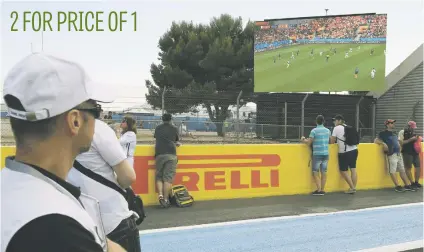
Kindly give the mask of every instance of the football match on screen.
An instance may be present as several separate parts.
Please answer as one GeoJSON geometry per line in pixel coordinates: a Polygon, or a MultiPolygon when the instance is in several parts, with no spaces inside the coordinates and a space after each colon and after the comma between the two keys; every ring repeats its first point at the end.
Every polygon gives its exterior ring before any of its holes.
{"type": "Polygon", "coordinates": [[[387,14],[354,14],[352,15],[316,17],[259,21],[255,22],[254,63],[254,92],[320,92],[367,91],[378,91],[385,88],[385,71],[387,14]]]}

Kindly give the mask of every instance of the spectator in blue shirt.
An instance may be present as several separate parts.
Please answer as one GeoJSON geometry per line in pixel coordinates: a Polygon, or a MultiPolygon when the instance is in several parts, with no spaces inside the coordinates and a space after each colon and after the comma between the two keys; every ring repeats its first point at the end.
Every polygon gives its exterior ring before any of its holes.
{"type": "Polygon", "coordinates": [[[312,166],[313,178],[316,184],[317,190],[312,193],[312,195],[320,196],[325,195],[324,187],[326,183],[327,175],[326,175],[329,157],[329,143],[331,134],[330,130],[324,127],[325,118],[321,115],[317,115],[316,121],[317,127],[312,130],[308,138],[302,137],[301,141],[306,144],[312,147],[312,166]],[[321,177],[319,176],[321,172],[321,177]]]}

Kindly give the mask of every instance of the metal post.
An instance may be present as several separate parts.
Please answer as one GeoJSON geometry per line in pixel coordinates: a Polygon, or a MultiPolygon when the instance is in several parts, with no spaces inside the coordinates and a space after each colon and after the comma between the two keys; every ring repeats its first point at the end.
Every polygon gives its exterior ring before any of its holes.
{"type": "Polygon", "coordinates": [[[288,104],[289,103],[285,102],[284,109],[284,138],[287,139],[287,113],[288,109],[287,108],[288,104]]]}
{"type": "Polygon", "coordinates": [[[43,53],[44,49],[44,39],[43,32],[41,32],[41,50],[43,53]]]}
{"type": "Polygon", "coordinates": [[[356,129],[359,130],[360,124],[360,104],[361,102],[364,98],[362,95],[356,105],[356,129]]]}
{"type": "Polygon", "coordinates": [[[165,99],[166,85],[163,90],[162,97],[162,116],[165,112],[165,99]]]}
{"type": "Polygon", "coordinates": [[[259,124],[260,126],[260,138],[264,138],[264,135],[263,124],[259,124]]]}
{"type": "MultiPolygon", "coordinates": [[[[326,10],[326,16],[327,16],[329,8],[328,10],[326,7],[325,12],[326,10]]],[[[329,95],[331,95],[331,92],[328,92],[329,95]]]]}
{"type": "Polygon", "coordinates": [[[237,110],[236,118],[237,122],[236,120],[237,139],[237,143],[239,143],[240,124],[239,119],[239,113],[240,103],[240,99],[242,95],[243,91],[241,90],[238,95],[236,103],[237,105],[236,112],[237,110]]]}
{"type": "Polygon", "coordinates": [[[376,136],[376,102],[374,102],[372,103],[371,114],[371,118],[372,134],[372,140],[373,138],[373,141],[376,136]]]}
{"type": "Polygon", "coordinates": [[[309,95],[309,94],[310,93],[306,94],[302,101],[301,118],[301,133],[300,131],[301,136],[300,136],[301,138],[304,134],[304,121],[305,111],[304,113],[305,107],[305,103],[309,95]]]}

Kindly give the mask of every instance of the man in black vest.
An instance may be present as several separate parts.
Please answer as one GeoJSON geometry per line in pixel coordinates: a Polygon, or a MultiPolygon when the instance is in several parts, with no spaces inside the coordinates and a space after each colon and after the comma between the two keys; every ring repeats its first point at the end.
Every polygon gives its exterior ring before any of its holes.
{"type": "Polygon", "coordinates": [[[423,186],[419,183],[420,173],[420,160],[419,153],[417,153],[414,147],[415,142],[418,140],[418,136],[415,133],[416,126],[416,122],[413,121],[409,121],[406,128],[400,131],[398,135],[399,140],[402,146],[402,154],[405,168],[407,176],[411,183],[413,187],[417,189],[423,186]],[[415,181],[413,178],[411,170],[412,170],[412,164],[415,168],[415,181]]]}

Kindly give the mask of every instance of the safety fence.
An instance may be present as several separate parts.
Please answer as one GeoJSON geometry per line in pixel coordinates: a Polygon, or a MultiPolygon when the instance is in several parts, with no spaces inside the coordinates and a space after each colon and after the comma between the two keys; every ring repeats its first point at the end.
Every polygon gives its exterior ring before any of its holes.
{"type": "MultiPolygon", "coordinates": [[[[283,125],[261,124],[238,122],[234,120],[229,120],[223,123],[177,119],[173,122],[178,129],[181,141],[186,144],[255,144],[278,143],[298,143],[302,136],[308,137],[310,132],[315,126],[304,126],[304,135],[302,135],[302,127],[299,125],[283,125]],[[278,131],[281,137],[275,138],[268,134],[269,131],[278,131]]],[[[157,120],[145,120],[135,117],[137,124],[137,140],[138,144],[154,144],[155,140],[153,136],[155,129],[163,121],[157,120]]],[[[1,120],[1,146],[7,146],[15,145],[13,134],[8,120],[1,120]]],[[[371,136],[372,128],[359,128],[359,132],[361,137],[361,142],[368,143],[374,141],[371,136]]],[[[105,120],[114,129],[119,129],[120,120],[105,120]]],[[[332,131],[332,126],[328,128],[332,131]]]]}
{"type": "MultiPolygon", "coordinates": [[[[138,97],[125,97],[119,100],[121,110],[117,110],[117,107],[105,107],[115,105],[104,104],[105,115],[112,111],[112,120],[108,121],[115,127],[120,123],[124,115],[132,115],[137,121],[139,131],[138,136],[139,144],[146,144],[153,143],[152,131],[161,121],[161,114],[166,113],[172,114],[176,125],[183,132],[182,122],[186,125],[186,131],[183,135],[184,140],[194,144],[211,143],[256,143],[295,142],[302,136],[307,136],[315,124],[316,115],[322,115],[326,118],[325,127],[333,127],[332,117],[336,114],[344,115],[347,123],[354,126],[360,131],[362,142],[370,142],[376,135],[373,129],[375,115],[372,98],[357,95],[307,94],[300,93],[258,94],[246,91],[232,91],[218,92],[204,88],[193,90],[194,89],[157,88],[150,92],[142,99],[138,97]],[[145,104],[139,106],[133,104],[145,104]]],[[[1,125],[1,139],[3,145],[13,145],[14,141],[6,111],[2,112],[1,125]]],[[[4,105],[3,110],[7,111],[4,105]]]]}

